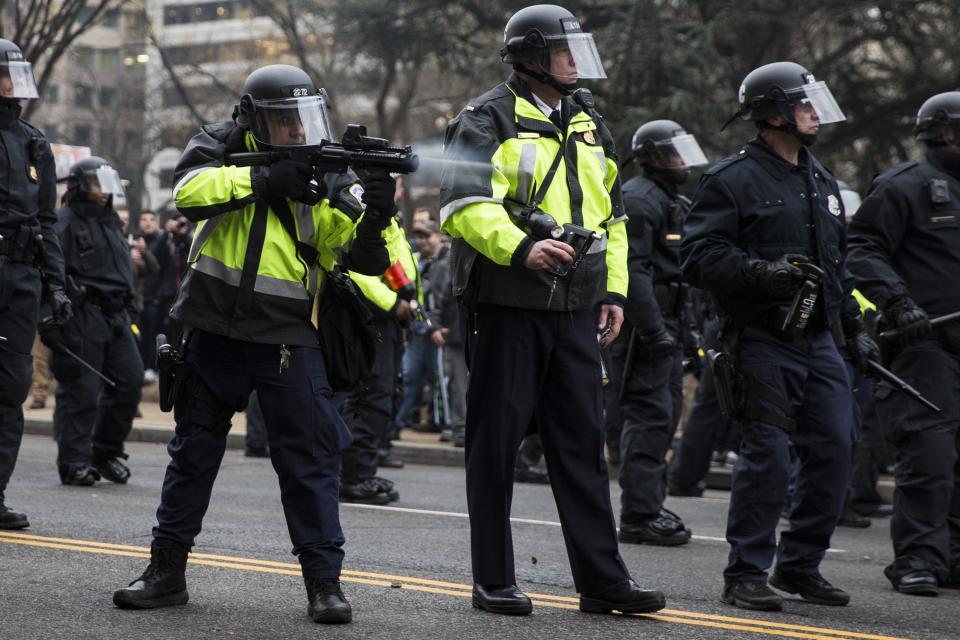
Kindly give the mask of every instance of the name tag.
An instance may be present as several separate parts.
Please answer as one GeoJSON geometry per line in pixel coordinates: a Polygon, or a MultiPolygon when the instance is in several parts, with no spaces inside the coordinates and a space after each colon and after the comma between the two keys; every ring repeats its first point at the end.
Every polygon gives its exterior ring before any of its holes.
{"type": "Polygon", "coordinates": [[[535,132],[518,132],[516,136],[520,139],[532,139],[541,137],[539,133],[535,132]]]}
{"type": "Polygon", "coordinates": [[[678,241],[682,240],[682,235],[680,234],[666,234],[665,239],[669,241],[678,241]]]}

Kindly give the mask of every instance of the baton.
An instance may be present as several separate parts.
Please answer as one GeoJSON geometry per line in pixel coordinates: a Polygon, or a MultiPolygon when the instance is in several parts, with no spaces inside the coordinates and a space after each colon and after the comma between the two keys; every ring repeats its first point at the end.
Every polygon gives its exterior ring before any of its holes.
{"type": "Polygon", "coordinates": [[[116,387],[116,383],[107,377],[102,373],[96,369],[90,364],[63,344],[57,344],[55,348],[70,356],[71,357],[90,371],[96,375],[106,383],[112,387],[116,387]]]}
{"type": "Polygon", "coordinates": [[[903,380],[874,360],[867,360],[868,368],[875,373],[881,378],[898,389],[905,394],[921,403],[928,408],[937,413],[942,413],[941,409],[923,396],[920,392],[903,380]]]}
{"type": "MultiPolygon", "coordinates": [[[[931,319],[930,320],[930,326],[936,326],[960,319],[960,311],[958,311],[931,319]]],[[[891,340],[900,336],[903,330],[899,329],[892,329],[880,333],[878,336],[881,340],[891,340]]]]}

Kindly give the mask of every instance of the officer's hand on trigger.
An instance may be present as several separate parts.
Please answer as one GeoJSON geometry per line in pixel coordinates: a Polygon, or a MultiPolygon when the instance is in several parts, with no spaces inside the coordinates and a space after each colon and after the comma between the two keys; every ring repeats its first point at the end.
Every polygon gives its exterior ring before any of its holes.
{"type": "Polygon", "coordinates": [[[776,298],[786,298],[793,294],[802,284],[804,280],[804,272],[799,268],[791,263],[791,258],[799,258],[796,256],[784,256],[775,261],[759,260],[750,260],[748,270],[754,284],[771,297],[776,298]]]}
{"type": "Polygon", "coordinates": [[[301,201],[308,192],[308,185],[313,176],[313,169],[309,163],[289,158],[285,158],[267,167],[258,168],[266,173],[266,185],[271,195],[282,196],[295,201],[301,201]]]}
{"type": "Polygon", "coordinates": [[[372,170],[361,172],[360,176],[364,186],[363,201],[366,206],[364,217],[368,222],[374,224],[377,228],[382,229],[389,225],[391,219],[397,213],[398,209],[394,198],[397,190],[396,179],[384,170],[372,170]]]}
{"type": "Polygon", "coordinates": [[[883,313],[900,332],[899,343],[904,346],[921,341],[929,335],[932,329],[929,319],[925,311],[917,306],[909,296],[899,296],[889,301],[885,308],[883,313]]]}
{"type": "Polygon", "coordinates": [[[569,244],[549,238],[534,242],[525,260],[525,265],[531,269],[541,269],[550,271],[563,264],[568,264],[572,262],[576,254],[574,249],[569,244]]]}

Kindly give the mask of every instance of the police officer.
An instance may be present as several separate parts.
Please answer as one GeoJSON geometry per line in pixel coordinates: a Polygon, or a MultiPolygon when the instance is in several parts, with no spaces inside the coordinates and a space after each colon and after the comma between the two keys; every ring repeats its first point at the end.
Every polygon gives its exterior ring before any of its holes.
{"type": "Polygon", "coordinates": [[[136,313],[133,303],[133,271],[129,245],[112,204],[114,197],[124,194],[118,172],[104,159],[94,156],[79,161],[70,168],[63,207],[58,209],[56,229],[64,253],[66,278],[74,312],[72,319],[63,326],[40,324],[41,339],[51,348],[50,368],[57,381],[54,429],[58,445],[57,467],[61,481],[64,485],[89,486],[102,478],[125,485],[131,473],[125,463],[124,442],[129,434],[141,396],[143,369],[134,334],[136,313]],[[113,381],[113,385],[104,385],[98,375],[76,360],[69,350],[113,381]]]}
{"type": "Polygon", "coordinates": [[[939,587],[960,585],[960,476],[957,465],[960,418],[960,324],[954,322],[931,327],[930,318],[960,311],[960,294],[955,279],[960,270],[960,124],[960,92],[947,92],[930,97],[919,109],[916,122],[916,136],[927,148],[926,159],[899,164],[876,176],[851,226],[849,264],[860,289],[882,311],[882,325],[901,334],[891,345],[891,369],[943,410],[939,415],[880,384],[878,388],[878,412],[889,424],[888,434],[896,448],[896,484],[891,532],[896,559],[884,570],[895,589],[906,594],[937,595],[939,587]]]}
{"type": "Polygon", "coordinates": [[[466,419],[466,469],[474,584],[473,606],[495,613],[525,615],[532,611],[530,600],[516,586],[509,520],[515,457],[532,418],[536,415],[582,611],[649,612],[664,607],[663,593],[641,590],[631,579],[618,551],[603,453],[601,372],[597,331],[604,347],[618,335],[627,288],[626,235],[620,203],[617,163],[612,141],[587,92],[577,92],[576,80],[605,77],[592,36],[582,31],[578,19],[563,7],[538,4],[516,12],[507,23],[501,59],[515,69],[508,80],[467,105],[447,129],[445,144],[447,162],[441,180],[442,228],[454,238],[453,288],[470,310],[468,355],[471,368],[466,419]],[[554,238],[562,224],[567,242],[554,238]]]}
{"type": "Polygon", "coordinates": [[[743,433],[739,458],[734,466],[727,534],[731,547],[722,600],[745,609],[780,610],[783,600],[767,586],[767,571],[776,555],[777,565],[769,584],[817,604],[845,605],[850,596],[821,577],[818,569],[842,510],[850,469],[852,402],[846,370],[835,341],[846,341],[861,368],[877,348],[865,333],[844,265],[845,227],[837,182],[810,152],[821,126],[845,119],[826,85],[793,61],[762,65],[747,75],[740,89],[737,117],[755,122],[759,135],[737,153],[712,166],[703,176],[686,222],[682,250],[684,276],[694,285],[715,294],[725,321],[722,336],[739,368],[742,382],[736,390],[743,433]],[[775,534],[791,468],[791,448],[795,448],[801,462],[799,488],[789,530],[782,533],[778,547],[775,534]],[[806,305],[815,297],[815,305],[807,316],[788,313],[799,290],[806,305]]]}
{"type": "Polygon", "coordinates": [[[644,172],[623,184],[623,201],[627,216],[629,283],[623,332],[625,339],[615,342],[611,349],[616,369],[621,372],[620,407],[623,423],[619,450],[620,460],[621,512],[619,538],[621,542],[673,546],[688,543],[692,533],[677,515],[663,507],[667,488],[667,455],[682,411],[683,380],[683,354],[680,347],[685,325],[686,288],[682,282],[679,249],[689,201],[677,191],[688,178],[693,167],[708,163],[694,136],[686,132],[677,122],[656,119],[639,127],[632,138],[632,154],[644,172]]]}
{"type": "Polygon", "coordinates": [[[366,298],[374,314],[374,326],[381,339],[376,344],[376,354],[373,367],[346,399],[343,414],[353,436],[353,441],[343,453],[342,482],[340,488],[341,500],[345,502],[384,505],[399,499],[399,492],[390,480],[377,476],[378,452],[382,442],[388,439],[393,427],[395,385],[403,350],[403,327],[416,315],[411,303],[390,286],[389,281],[397,282],[400,271],[412,281],[416,298],[413,304],[422,304],[423,292],[415,257],[398,218],[393,218],[383,233],[392,266],[386,273],[374,276],[350,272],[352,277],[366,298]]]}
{"type": "Polygon", "coordinates": [[[15,466],[24,427],[22,406],[31,385],[32,351],[41,301],[45,299],[53,322],[63,322],[71,315],[70,302],[64,291],[63,261],[59,242],[55,232],[56,180],[54,160],[47,142],[40,131],[19,118],[22,99],[36,99],[38,95],[30,63],[25,61],[19,47],[9,40],[0,39],[0,142],[5,150],[0,160],[0,456],[0,529],[21,529],[29,526],[26,515],[5,504],[4,493],[15,466]]]}
{"type": "Polygon", "coordinates": [[[339,250],[344,267],[368,274],[380,274],[389,266],[381,231],[394,214],[394,181],[385,173],[369,177],[366,192],[348,176],[328,175],[317,185],[310,164],[288,157],[265,167],[224,166],[224,155],[258,149],[278,150],[330,140],[325,95],[299,67],[271,64],[248,75],[231,122],[207,125],[189,142],[176,169],[174,195],[178,210],[199,225],[188,259],[189,266],[171,313],[188,329],[183,379],[175,402],[176,434],[167,447],[172,459],[166,471],[148,568],[140,578],[114,594],[114,603],[121,608],[149,608],[187,603],[184,572],[187,554],[199,530],[225,449],[231,416],[246,406],[251,390],[256,389],[267,425],[270,457],[279,477],[283,507],[295,554],[299,557],[309,600],[308,614],[318,623],[348,623],[353,615],[339,583],[344,541],[338,514],[339,453],[351,438],[334,405],[316,329],[311,318],[322,275],[316,263],[305,256],[311,246],[324,270],[332,269],[339,250]]]}

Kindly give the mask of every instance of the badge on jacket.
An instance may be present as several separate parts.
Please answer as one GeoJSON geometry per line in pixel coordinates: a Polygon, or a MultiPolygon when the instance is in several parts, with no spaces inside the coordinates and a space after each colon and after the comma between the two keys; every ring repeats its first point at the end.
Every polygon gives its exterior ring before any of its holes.
{"type": "Polygon", "coordinates": [[[28,169],[28,175],[31,181],[35,183],[38,182],[38,172],[36,166],[30,165],[28,169]]]}
{"type": "Polygon", "coordinates": [[[828,208],[831,214],[835,216],[840,216],[842,212],[839,200],[835,195],[831,194],[828,197],[828,208]]]}
{"type": "Polygon", "coordinates": [[[592,131],[587,131],[583,133],[583,138],[586,143],[590,145],[595,145],[596,143],[595,137],[592,131]]]}

